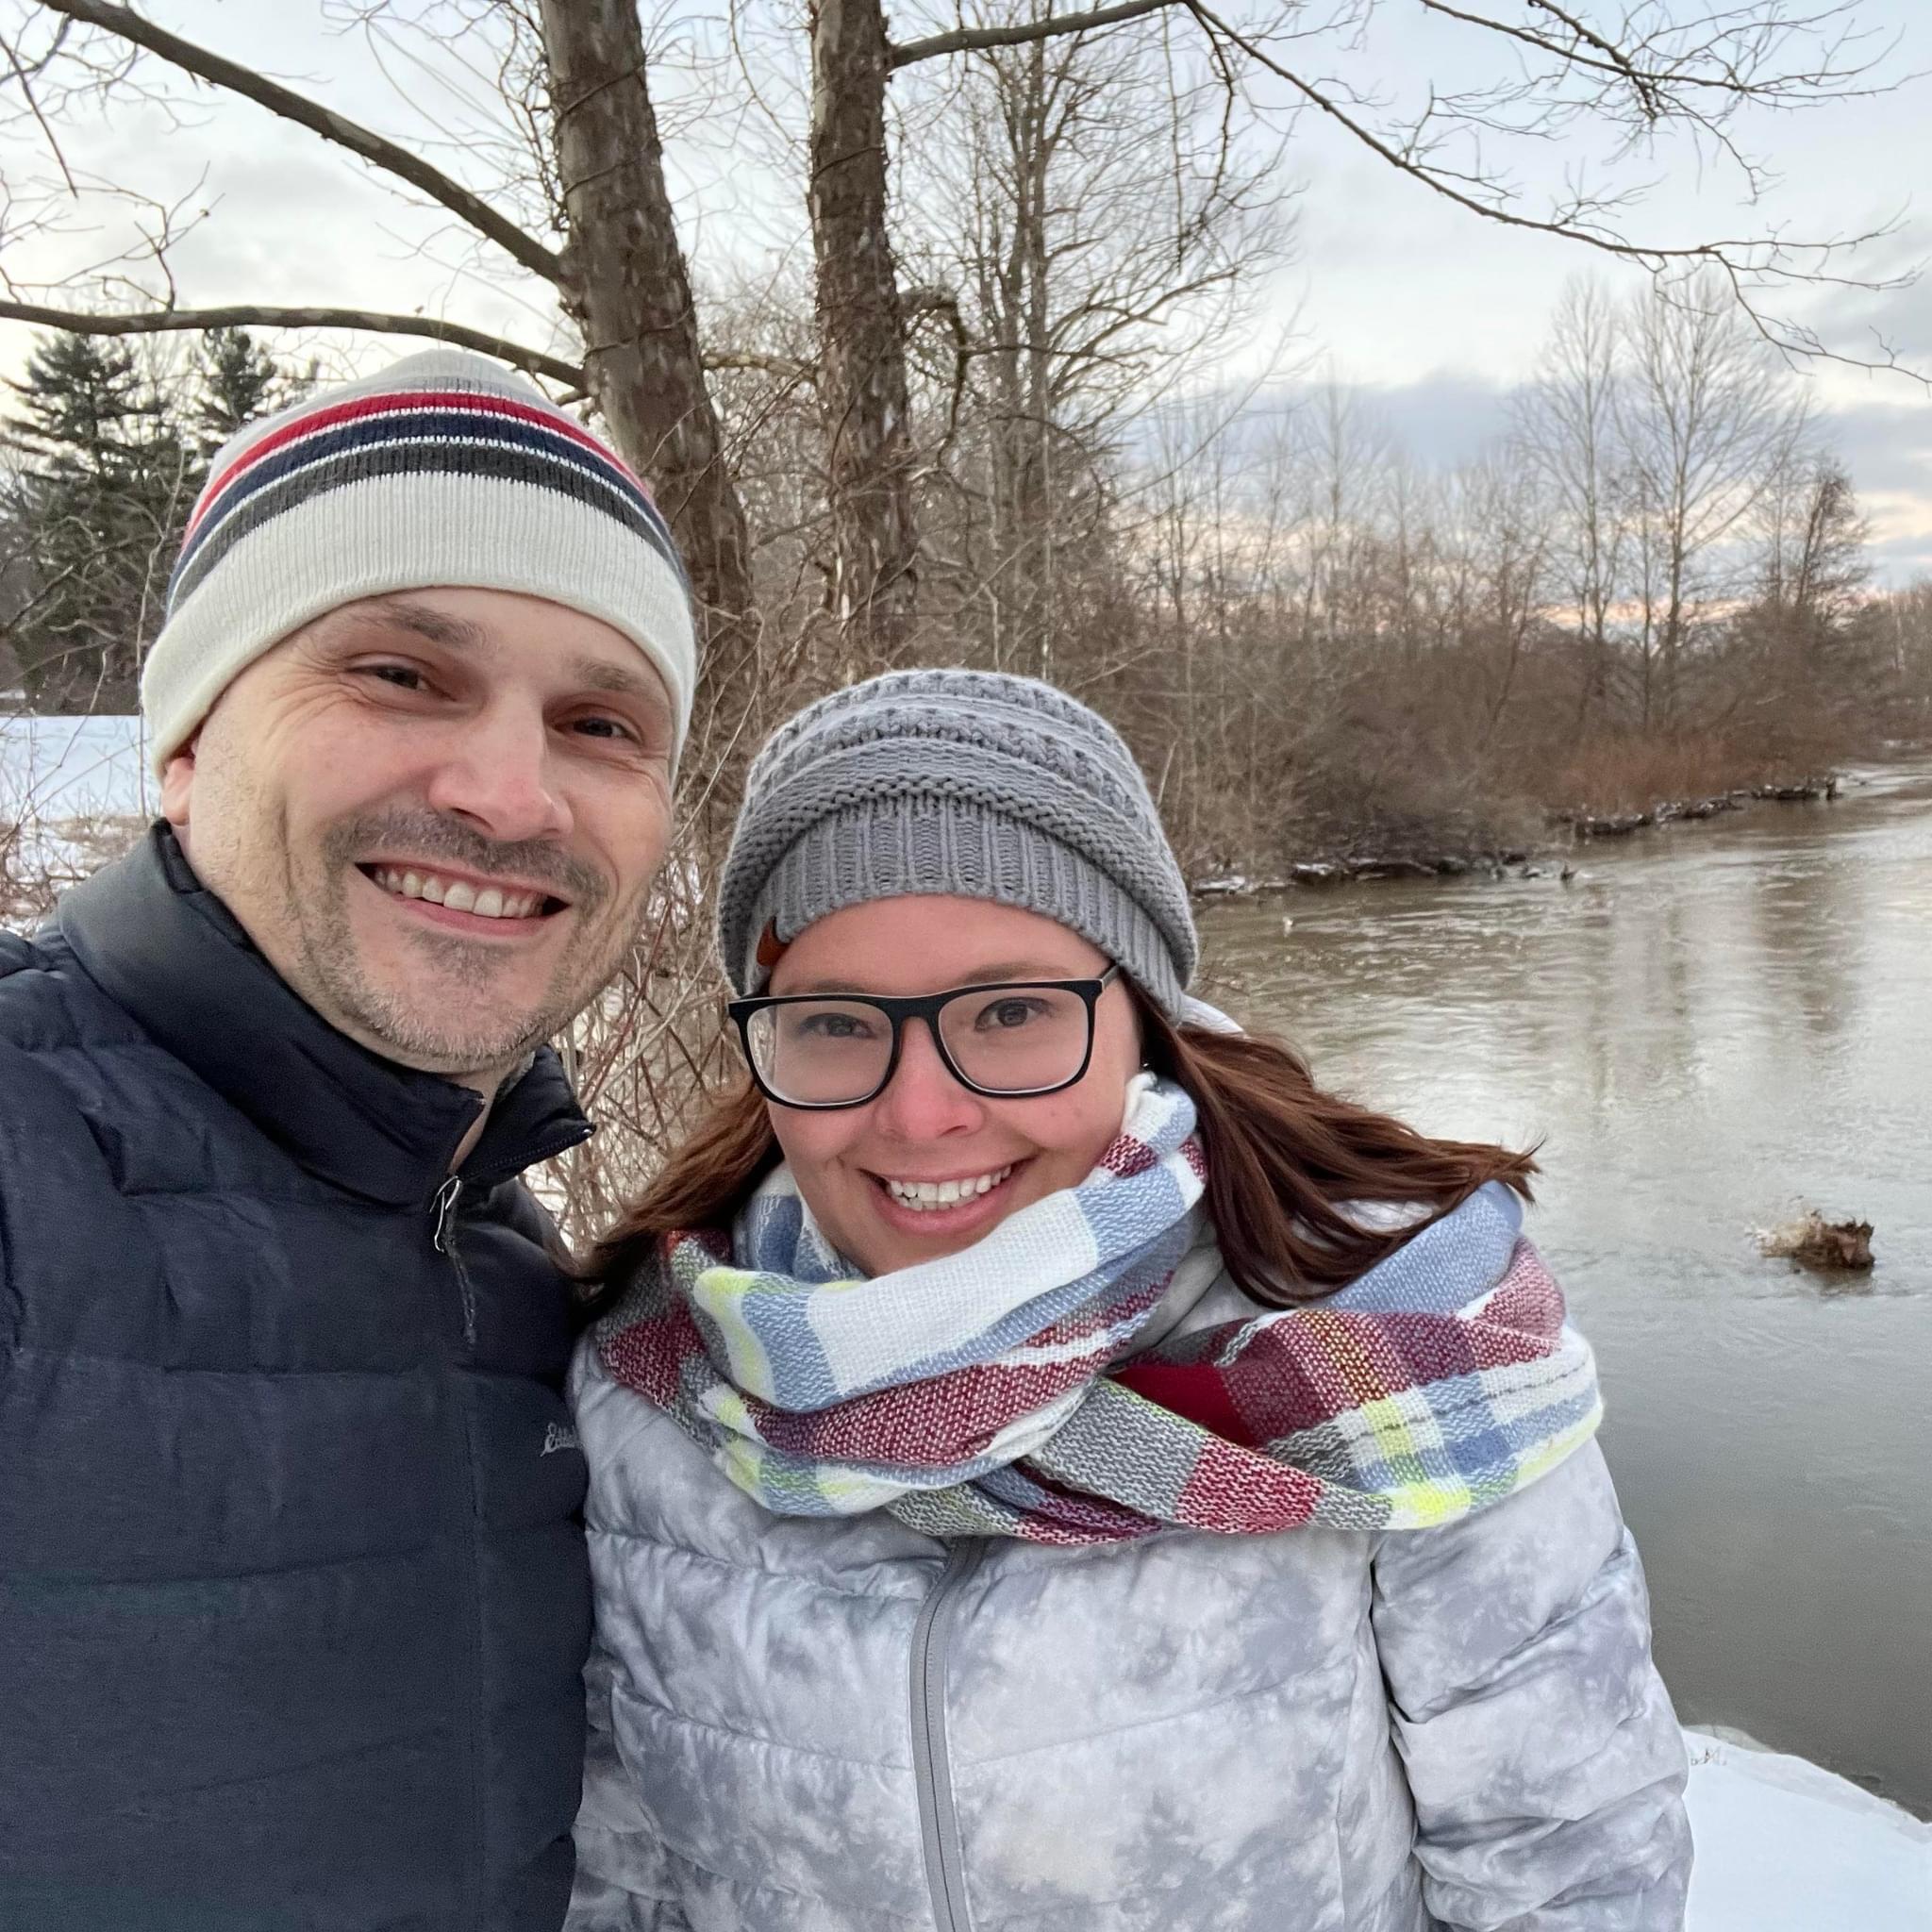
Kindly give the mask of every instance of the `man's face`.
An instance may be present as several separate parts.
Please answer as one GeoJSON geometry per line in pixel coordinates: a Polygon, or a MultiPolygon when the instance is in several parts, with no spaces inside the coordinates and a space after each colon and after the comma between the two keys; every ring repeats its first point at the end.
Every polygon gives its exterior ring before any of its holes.
{"type": "Polygon", "coordinates": [[[559,1031],[612,975],[637,926],[669,839],[674,709],[661,680],[639,649],[606,624],[544,600],[495,591],[436,588],[344,605],[297,631],[239,675],[163,776],[162,805],[200,878],[222,898],[284,980],[338,1030],[400,1063],[492,1089],[534,1046],[559,1031]]]}

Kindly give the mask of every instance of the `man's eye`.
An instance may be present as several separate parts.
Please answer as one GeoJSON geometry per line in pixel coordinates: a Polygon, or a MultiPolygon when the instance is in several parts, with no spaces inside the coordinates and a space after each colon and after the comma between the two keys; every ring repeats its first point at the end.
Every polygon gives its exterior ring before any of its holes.
{"type": "Polygon", "coordinates": [[[574,720],[570,728],[579,735],[613,741],[638,741],[637,734],[620,720],[602,714],[592,714],[574,720]]]}
{"type": "Polygon", "coordinates": [[[416,667],[396,663],[379,663],[362,667],[363,673],[401,690],[415,691],[425,689],[423,675],[416,667]]]}

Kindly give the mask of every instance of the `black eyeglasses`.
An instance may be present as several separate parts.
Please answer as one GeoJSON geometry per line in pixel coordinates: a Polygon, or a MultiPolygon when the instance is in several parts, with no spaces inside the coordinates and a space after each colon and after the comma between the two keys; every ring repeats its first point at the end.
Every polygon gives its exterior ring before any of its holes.
{"type": "Polygon", "coordinates": [[[796,1109],[830,1109],[865,1105],[887,1088],[899,1062],[903,1025],[912,1019],[925,1023],[947,1072],[970,1091],[992,1098],[1035,1097],[1065,1090],[1083,1078],[1091,1057],[1095,1003],[1121,969],[1114,964],[1095,978],[981,984],[924,996],[799,995],[756,997],[731,1001],[726,1010],[737,1024],[754,1081],[769,1101],[796,1109]]]}

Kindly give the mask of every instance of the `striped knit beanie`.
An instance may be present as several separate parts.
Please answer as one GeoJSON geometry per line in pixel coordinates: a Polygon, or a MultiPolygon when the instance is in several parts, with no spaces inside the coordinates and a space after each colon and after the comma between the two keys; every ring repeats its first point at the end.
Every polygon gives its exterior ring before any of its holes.
{"type": "Polygon", "coordinates": [[[664,678],[683,740],[695,682],[695,643],[688,581],[669,528],[642,483],[605,444],[545,399],[531,383],[480,356],[440,350],[405,358],[377,375],[329,390],[244,428],[220,451],[193,509],[169,590],[166,623],[147,656],[141,691],[156,772],[183,745],[239,672],[298,628],[332,608],[367,596],[442,587],[501,590],[546,599],[600,620],[632,641],[664,678]]]}
{"type": "Polygon", "coordinates": [[[1022,677],[958,669],[891,672],[829,695],[781,725],[756,757],[720,883],[719,942],[725,974],[741,995],[759,990],[779,950],[816,921],[845,908],[892,896],[943,894],[995,901],[1043,914],[1089,940],[1174,1019],[1180,1020],[1198,949],[1184,880],[1140,769],[1117,733],[1097,713],[1049,685],[1022,677]]]}

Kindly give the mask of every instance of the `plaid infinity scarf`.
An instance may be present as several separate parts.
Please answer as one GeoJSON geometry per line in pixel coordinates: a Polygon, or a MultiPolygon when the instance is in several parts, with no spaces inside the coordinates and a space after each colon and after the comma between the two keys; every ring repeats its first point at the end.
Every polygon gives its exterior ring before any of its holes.
{"type": "Polygon", "coordinates": [[[1177,1087],[1143,1074],[1133,1083],[1124,1128],[1083,1184],[1024,1208],[962,1253],[874,1278],[856,1278],[816,1228],[783,1168],[748,1200],[728,1241],[720,1229],[671,1237],[596,1332],[610,1374],[671,1414],[734,1482],[777,1515],[841,1516],[881,1507],[934,1537],[1001,1535],[1069,1546],[1137,1538],[1169,1527],[1256,1535],[1316,1524],[1362,1531],[1434,1526],[1483,1509],[1534,1481],[1589,1440],[1602,1416],[1591,1352],[1565,1320],[1562,1294],[1520,1230],[1520,1201],[1492,1184],[1326,1300],[1179,1336],[1136,1357],[1133,1341],[1181,1268],[1219,1270],[1211,1245],[1196,1244],[1204,1166],[1191,1101],[1177,1087]]]}

